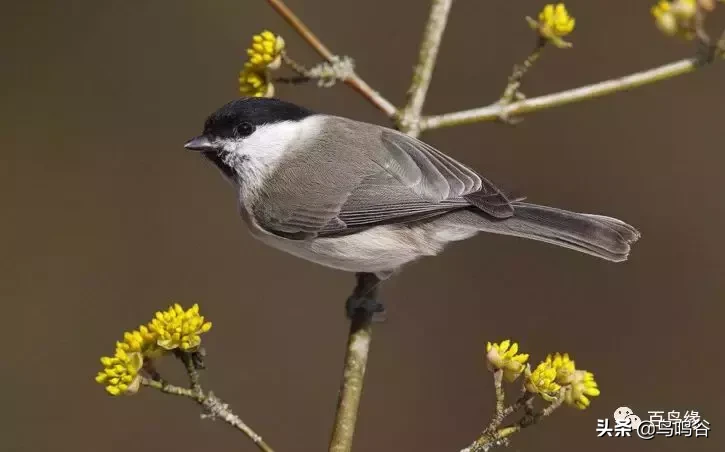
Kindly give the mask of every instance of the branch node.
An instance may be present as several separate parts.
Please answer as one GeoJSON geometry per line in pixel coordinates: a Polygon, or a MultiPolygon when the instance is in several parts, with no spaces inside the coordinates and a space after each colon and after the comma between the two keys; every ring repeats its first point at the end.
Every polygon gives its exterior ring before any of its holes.
{"type": "Polygon", "coordinates": [[[399,119],[399,125],[402,131],[416,137],[420,132],[419,122],[437,59],[438,53],[447,23],[453,0],[433,0],[421,43],[418,62],[414,70],[413,79],[408,92],[408,100],[399,119]]]}

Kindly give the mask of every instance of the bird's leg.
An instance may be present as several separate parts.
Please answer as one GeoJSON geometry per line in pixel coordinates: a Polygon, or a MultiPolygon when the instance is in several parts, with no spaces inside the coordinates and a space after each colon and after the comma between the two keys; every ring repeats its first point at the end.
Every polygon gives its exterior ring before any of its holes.
{"type": "Polygon", "coordinates": [[[352,318],[361,310],[372,316],[374,321],[383,321],[385,317],[385,310],[383,304],[378,300],[379,286],[382,280],[372,273],[357,273],[356,276],[357,281],[356,286],[351,296],[347,299],[346,306],[347,317],[352,318]]]}

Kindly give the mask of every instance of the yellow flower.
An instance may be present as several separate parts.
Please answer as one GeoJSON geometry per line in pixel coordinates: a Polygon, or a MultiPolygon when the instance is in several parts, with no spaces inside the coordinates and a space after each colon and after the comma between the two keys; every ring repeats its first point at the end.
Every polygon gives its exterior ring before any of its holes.
{"type": "Polygon", "coordinates": [[[529,354],[518,354],[518,344],[509,340],[505,340],[500,343],[487,343],[486,350],[487,365],[490,370],[503,370],[503,376],[508,382],[512,382],[521,375],[525,368],[524,363],[528,360],[529,354]]]}
{"type": "Polygon", "coordinates": [[[528,392],[539,394],[544,400],[551,402],[555,401],[561,388],[556,382],[557,370],[545,361],[537,366],[532,373],[527,366],[525,386],[528,392]]]}
{"type": "Polygon", "coordinates": [[[564,400],[567,404],[580,409],[586,409],[590,403],[589,397],[594,397],[600,395],[600,391],[592,373],[587,371],[577,370],[573,374],[572,382],[566,391],[564,400]]]}
{"type": "Polygon", "coordinates": [[[179,304],[175,304],[165,311],[157,312],[155,317],[149,325],[149,330],[157,335],[157,344],[164,349],[169,350],[179,348],[184,351],[193,351],[197,349],[201,342],[200,334],[207,332],[211,328],[212,324],[204,321],[204,317],[199,314],[199,308],[198,304],[194,304],[191,308],[185,311],[179,304]]]}
{"type": "Polygon", "coordinates": [[[656,26],[665,34],[669,36],[679,36],[688,40],[695,38],[694,27],[694,22],[697,9],[696,0],[661,0],[651,8],[651,13],[655,19],[656,26]]]}
{"type": "Polygon", "coordinates": [[[123,394],[132,394],[138,391],[141,379],[139,372],[143,364],[143,358],[140,352],[134,352],[128,353],[121,348],[117,348],[114,357],[102,357],[101,362],[105,369],[98,373],[95,379],[99,384],[104,384],[107,392],[112,395],[117,396],[123,394]]]}
{"type": "Polygon", "coordinates": [[[571,33],[575,27],[575,19],[569,15],[564,3],[559,3],[555,4],[547,4],[541,11],[538,16],[538,21],[527,17],[527,20],[532,28],[538,31],[539,35],[543,38],[551,42],[558,47],[562,48],[572,46],[561,38],[571,33]]]}
{"type": "Polygon", "coordinates": [[[278,36],[267,30],[265,30],[259,34],[253,36],[251,46],[247,50],[248,60],[245,64],[245,68],[257,72],[267,69],[277,69],[281,64],[281,54],[285,47],[285,43],[282,37],[278,36]]]}
{"type": "Polygon", "coordinates": [[[242,95],[253,97],[272,97],[274,94],[274,87],[269,78],[268,71],[278,69],[282,61],[282,53],[285,47],[284,39],[265,29],[263,32],[253,36],[251,45],[247,50],[248,59],[239,75],[239,88],[242,95]]]}
{"type": "Polygon", "coordinates": [[[575,19],[569,15],[565,5],[562,2],[555,5],[551,4],[546,5],[539,15],[539,21],[542,27],[547,29],[549,33],[554,36],[561,37],[568,35],[575,29],[575,19]]]}
{"type": "Polygon", "coordinates": [[[565,353],[563,354],[556,353],[548,355],[545,361],[546,363],[556,370],[556,377],[555,379],[556,383],[563,386],[572,383],[576,369],[575,368],[575,362],[570,359],[569,355],[565,353]]]}
{"type": "Polygon", "coordinates": [[[240,72],[239,79],[239,88],[242,95],[253,97],[272,97],[274,94],[274,85],[269,81],[265,72],[257,72],[245,69],[240,72]]]}
{"type": "Polygon", "coordinates": [[[123,342],[116,342],[116,347],[123,350],[127,353],[131,353],[136,352],[140,353],[145,357],[157,357],[163,354],[165,350],[158,347],[157,343],[158,335],[150,330],[147,326],[141,325],[138,330],[134,330],[130,332],[125,332],[123,342]]]}

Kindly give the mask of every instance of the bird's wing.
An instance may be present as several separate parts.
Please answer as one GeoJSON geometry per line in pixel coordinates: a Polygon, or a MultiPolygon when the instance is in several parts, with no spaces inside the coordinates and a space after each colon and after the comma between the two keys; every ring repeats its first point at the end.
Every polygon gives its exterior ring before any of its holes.
{"type": "Polygon", "coordinates": [[[375,225],[396,222],[406,222],[435,215],[465,206],[474,205],[494,216],[504,218],[512,215],[513,210],[507,198],[491,183],[469,168],[421,141],[391,129],[341,118],[328,117],[318,134],[300,139],[315,141],[298,144],[306,152],[289,152],[272,173],[252,208],[255,218],[260,225],[271,232],[292,238],[306,238],[311,236],[340,234],[375,225]]]}

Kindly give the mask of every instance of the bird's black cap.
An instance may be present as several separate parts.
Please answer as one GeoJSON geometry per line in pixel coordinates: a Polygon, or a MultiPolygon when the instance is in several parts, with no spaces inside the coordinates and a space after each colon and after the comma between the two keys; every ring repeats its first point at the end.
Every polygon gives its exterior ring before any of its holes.
{"type": "Polygon", "coordinates": [[[314,114],[312,111],[300,106],[274,98],[248,97],[232,101],[223,106],[209,116],[204,124],[204,135],[211,137],[234,137],[236,127],[245,122],[257,127],[262,125],[286,121],[297,121],[314,114]]]}
{"type": "Polygon", "coordinates": [[[234,169],[230,167],[221,155],[217,142],[219,138],[239,137],[251,133],[256,127],[286,121],[298,121],[314,114],[311,110],[274,98],[264,98],[250,97],[237,99],[226,104],[210,115],[205,122],[203,134],[188,141],[184,146],[187,149],[200,152],[220,169],[225,176],[231,179],[235,176],[234,169]]]}

